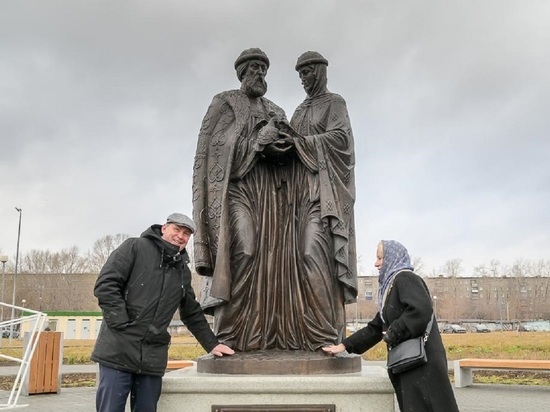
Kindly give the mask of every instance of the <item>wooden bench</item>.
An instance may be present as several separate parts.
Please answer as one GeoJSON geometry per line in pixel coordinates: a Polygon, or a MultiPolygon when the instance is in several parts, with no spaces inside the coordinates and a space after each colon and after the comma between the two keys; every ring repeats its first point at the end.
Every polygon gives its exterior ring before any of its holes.
{"type": "Polygon", "coordinates": [[[550,371],[550,360],[521,360],[499,359],[461,359],[454,361],[454,369],[455,387],[460,388],[472,385],[473,383],[473,378],[472,371],[481,369],[504,370],[546,371],[550,371]]]}
{"type": "Polygon", "coordinates": [[[168,360],[166,370],[168,371],[172,371],[192,366],[196,363],[194,361],[186,360],[168,360]]]}
{"type": "Polygon", "coordinates": [[[26,334],[24,343],[25,347],[32,344],[34,339],[38,339],[37,345],[35,351],[31,360],[30,360],[28,373],[22,387],[22,393],[27,396],[28,395],[50,393],[59,393],[61,388],[61,366],[63,358],[63,341],[62,332],[45,331],[38,333],[31,338],[31,334],[26,334]]]}
{"type": "MultiPolygon", "coordinates": [[[[189,360],[168,360],[166,368],[166,372],[172,371],[188,367],[193,366],[196,362],[189,360]]],[[[96,363],[96,387],[99,383],[99,376],[100,372],[99,363],[96,363]]]]}

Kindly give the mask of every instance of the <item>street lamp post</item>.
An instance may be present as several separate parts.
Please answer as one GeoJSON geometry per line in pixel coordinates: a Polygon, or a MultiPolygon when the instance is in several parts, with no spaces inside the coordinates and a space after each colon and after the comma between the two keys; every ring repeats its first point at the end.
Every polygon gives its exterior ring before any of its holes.
{"type": "Polygon", "coordinates": [[[12,340],[13,334],[13,330],[14,326],[13,322],[15,315],[15,310],[16,284],[16,279],[18,271],[19,255],[20,235],[21,231],[22,209],[17,207],[14,207],[19,214],[18,235],[17,239],[16,256],[14,273],[13,282],[12,307],[11,317],[12,321],[10,332],[10,346],[12,340]]]}
{"type": "Polygon", "coordinates": [[[434,316],[437,320],[437,298],[438,300],[437,296],[434,295],[433,297],[434,307],[434,316]]]}
{"type": "Polygon", "coordinates": [[[503,302],[502,298],[501,297],[499,300],[499,305],[500,319],[501,331],[504,331],[503,320],[502,306],[503,302]]]}
{"type": "MultiPolygon", "coordinates": [[[[5,266],[8,260],[8,256],[6,255],[0,255],[0,261],[2,264],[2,288],[1,292],[0,303],[4,303],[5,278],[5,266]]],[[[4,320],[3,316],[4,316],[4,305],[0,306],[0,323],[4,320]]],[[[2,328],[0,328],[0,347],[2,346],[2,342],[3,334],[4,331],[2,326],[2,328]]]]}
{"type": "MultiPolygon", "coordinates": [[[[8,260],[8,256],[6,255],[0,255],[0,261],[2,264],[2,289],[0,298],[0,302],[4,303],[4,299],[5,281],[5,266],[8,260]]],[[[0,322],[3,321],[4,306],[1,306],[0,317],[0,322]]]]}

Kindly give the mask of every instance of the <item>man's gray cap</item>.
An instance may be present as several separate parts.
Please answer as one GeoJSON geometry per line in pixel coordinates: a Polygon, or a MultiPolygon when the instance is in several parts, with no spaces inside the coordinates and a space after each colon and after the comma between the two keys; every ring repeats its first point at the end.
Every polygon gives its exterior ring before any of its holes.
{"type": "Polygon", "coordinates": [[[173,213],[168,216],[166,224],[167,223],[173,223],[179,226],[182,226],[188,228],[193,232],[194,234],[196,229],[193,220],[187,216],[181,213],[173,213]]]}

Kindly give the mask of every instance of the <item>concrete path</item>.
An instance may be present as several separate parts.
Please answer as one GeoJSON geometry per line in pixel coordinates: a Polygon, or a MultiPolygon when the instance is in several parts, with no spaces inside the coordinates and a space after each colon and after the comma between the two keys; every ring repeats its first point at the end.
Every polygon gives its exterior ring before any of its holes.
{"type": "MultiPolygon", "coordinates": [[[[455,389],[456,398],[461,412],[539,412],[549,410],[550,400],[550,387],[544,387],[509,385],[475,385],[471,387],[455,389]]],[[[27,397],[20,397],[19,405],[28,404],[22,411],[51,412],[75,412],[95,412],[95,388],[63,388],[60,394],[40,395],[35,395],[27,397]]],[[[0,391],[0,403],[7,403],[8,392],[0,391]]]]}

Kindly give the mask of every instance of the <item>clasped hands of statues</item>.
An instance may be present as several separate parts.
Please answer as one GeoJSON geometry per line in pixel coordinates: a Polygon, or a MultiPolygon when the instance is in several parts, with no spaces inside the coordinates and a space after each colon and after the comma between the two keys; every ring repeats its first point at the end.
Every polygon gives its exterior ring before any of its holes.
{"type": "Polygon", "coordinates": [[[263,146],[262,155],[269,157],[276,157],[284,155],[293,150],[295,146],[295,139],[299,136],[285,120],[274,117],[271,117],[267,124],[259,131],[257,139],[259,144],[263,146]]]}

